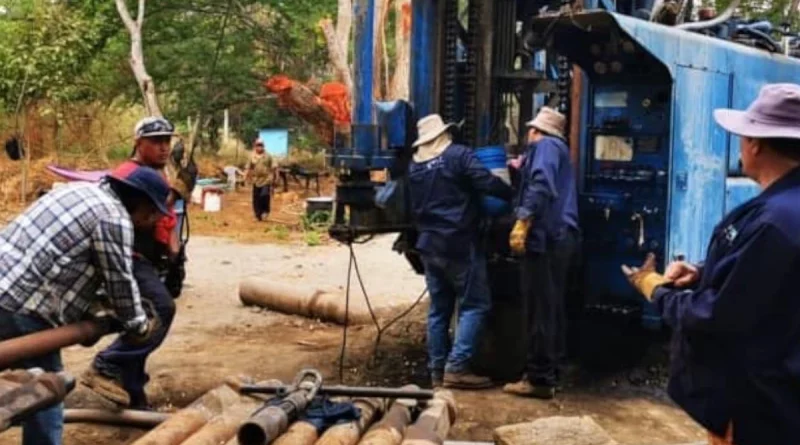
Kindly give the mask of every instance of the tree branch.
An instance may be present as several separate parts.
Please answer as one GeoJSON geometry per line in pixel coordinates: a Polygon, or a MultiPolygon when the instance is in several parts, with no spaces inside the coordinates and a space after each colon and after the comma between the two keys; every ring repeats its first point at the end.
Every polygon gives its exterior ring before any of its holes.
{"type": "Polygon", "coordinates": [[[139,31],[139,26],[132,18],[125,2],[125,0],[115,0],[116,6],[119,14],[129,33],[133,33],[139,31]]]}

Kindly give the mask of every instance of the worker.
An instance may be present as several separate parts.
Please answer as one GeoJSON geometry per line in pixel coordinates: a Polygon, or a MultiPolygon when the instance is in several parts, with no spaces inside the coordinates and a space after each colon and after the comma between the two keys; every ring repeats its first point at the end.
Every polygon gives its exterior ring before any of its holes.
{"type": "Polygon", "coordinates": [[[170,140],[174,132],[174,127],[168,120],[158,117],[148,117],[140,121],[134,129],[135,145],[133,157],[118,167],[116,171],[123,175],[141,165],[157,169],[172,188],[167,205],[169,214],[158,221],[154,230],[136,230],[134,245],[134,274],[144,299],[152,304],[161,319],[160,329],[147,344],[129,344],[122,335],[105,349],[97,354],[91,366],[81,377],[81,382],[101,396],[121,406],[142,410],[150,409],[144,388],[149,379],[145,369],[147,359],[163,342],[171,326],[176,310],[174,299],[179,297],[185,275],[185,246],[181,245],[176,229],[177,219],[173,206],[176,199],[186,199],[192,185],[178,179],[170,181],[167,166],[170,154],[170,140]]]}
{"type": "Polygon", "coordinates": [[[273,168],[273,160],[270,154],[266,152],[262,139],[258,138],[254,143],[253,152],[250,157],[246,166],[246,176],[245,181],[252,181],[252,205],[255,216],[258,221],[261,221],[269,215],[271,208],[271,201],[272,185],[274,173],[273,168]]]}
{"type": "Polygon", "coordinates": [[[418,138],[412,146],[418,148],[409,166],[408,178],[412,212],[419,235],[416,247],[421,254],[425,268],[425,277],[431,299],[427,331],[429,363],[433,386],[470,389],[486,388],[493,384],[488,377],[476,375],[472,369],[472,363],[491,301],[487,278],[485,255],[479,243],[479,197],[484,194],[511,200],[513,190],[499,178],[492,175],[465,146],[454,144],[448,131],[453,124],[445,124],[439,115],[433,114],[420,119],[418,123],[418,138]],[[459,307],[456,335],[451,351],[448,330],[457,300],[459,307]]]}
{"type": "Polygon", "coordinates": [[[725,130],[740,137],[741,164],[744,174],[759,184],[762,193],[733,210],[715,227],[704,262],[697,264],[680,261],[670,263],[662,276],[655,269],[655,257],[651,253],[640,268],[621,267],[632,285],[653,304],[673,333],[670,376],[668,391],[672,399],[709,432],[711,444],[757,445],[762,444],[786,445],[800,443],[800,305],[795,274],[800,270],[800,115],[800,84],[767,84],[746,111],[715,110],[714,119],[725,130]]]}
{"type": "Polygon", "coordinates": [[[526,306],[529,347],[527,357],[526,372],[518,382],[506,384],[504,391],[512,394],[547,399],[553,398],[562,377],[561,372],[566,355],[566,331],[565,298],[568,273],[576,256],[580,233],[578,225],[576,179],[564,135],[566,120],[564,115],[549,107],[543,107],[534,119],[527,123],[529,144],[520,169],[520,181],[514,210],[516,221],[510,235],[509,243],[512,253],[521,256],[521,288],[526,306]]]}
{"type": "MultiPolygon", "coordinates": [[[[124,331],[125,340],[136,344],[148,341],[159,326],[157,318],[148,318],[143,308],[133,270],[132,253],[134,229],[152,229],[159,216],[168,213],[165,204],[169,190],[162,178],[152,169],[140,167],[123,176],[113,174],[99,184],[87,183],[72,183],[53,190],[39,199],[0,231],[0,318],[0,339],[9,339],[76,322],[96,314],[92,308],[102,305],[115,315],[124,331]],[[97,291],[103,284],[106,298],[100,298],[97,291]]],[[[63,426],[63,405],[58,405],[40,411],[23,421],[22,444],[27,445],[60,445],[63,426]]],[[[13,368],[40,368],[48,372],[59,372],[63,368],[59,350],[15,364],[13,368]]]]}

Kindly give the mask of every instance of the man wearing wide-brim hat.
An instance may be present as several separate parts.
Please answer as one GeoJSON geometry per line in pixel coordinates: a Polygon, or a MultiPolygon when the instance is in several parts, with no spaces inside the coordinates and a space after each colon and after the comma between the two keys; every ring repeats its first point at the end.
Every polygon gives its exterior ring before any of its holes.
{"type": "Polygon", "coordinates": [[[477,349],[482,329],[491,304],[487,276],[485,256],[479,242],[479,203],[482,195],[490,195],[510,200],[513,192],[510,187],[484,167],[468,148],[454,143],[448,131],[453,125],[444,123],[438,114],[423,117],[418,123],[418,138],[413,145],[417,150],[409,166],[408,181],[414,219],[419,235],[416,247],[421,254],[425,269],[425,275],[431,300],[427,329],[429,364],[433,385],[466,389],[486,388],[492,385],[491,379],[472,373],[472,361],[477,349]],[[459,305],[458,324],[452,349],[448,330],[457,301],[459,305]]]}
{"type": "Polygon", "coordinates": [[[710,433],[710,444],[800,444],[800,295],[796,279],[800,266],[800,84],[771,84],[763,87],[758,97],[746,111],[715,110],[715,121],[726,130],[740,137],[742,171],[762,188],[759,195],[730,212],[714,231],[704,263],[672,262],[662,276],[655,269],[655,257],[650,253],[640,268],[622,267],[629,280],[659,311],[665,323],[673,329],[671,376],[668,389],[671,398],[710,433]]]}
{"type": "Polygon", "coordinates": [[[521,281],[520,285],[527,305],[529,350],[525,373],[519,381],[505,386],[504,391],[517,395],[549,399],[553,397],[561,379],[560,370],[566,355],[566,328],[565,301],[567,276],[575,257],[580,235],[578,227],[576,180],[568,148],[564,137],[566,117],[550,107],[543,107],[534,119],[527,124],[529,145],[520,169],[520,181],[515,207],[516,222],[512,230],[509,241],[512,252],[522,257],[521,281]]]}

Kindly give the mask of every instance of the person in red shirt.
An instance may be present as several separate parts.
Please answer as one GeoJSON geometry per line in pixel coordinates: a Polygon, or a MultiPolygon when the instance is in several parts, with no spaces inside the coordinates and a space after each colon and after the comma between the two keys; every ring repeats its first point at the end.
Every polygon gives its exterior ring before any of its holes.
{"type": "Polygon", "coordinates": [[[173,300],[179,296],[185,274],[183,267],[185,260],[184,248],[175,229],[177,220],[174,204],[177,199],[185,199],[193,184],[187,184],[181,180],[170,181],[169,169],[170,143],[175,130],[171,122],[159,117],[148,117],[139,122],[135,129],[135,148],[132,158],[115,169],[115,173],[123,176],[142,164],[160,171],[171,187],[171,193],[167,202],[168,214],[160,219],[153,230],[135,232],[134,247],[134,274],[144,299],[149,300],[162,321],[161,331],[145,344],[131,344],[122,337],[117,338],[109,347],[97,354],[90,369],[82,376],[81,382],[103,397],[123,407],[138,409],[150,409],[144,388],[149,379],[145,369],[146,360],[163,342],[174,318],[176,308],[173,300]]]}

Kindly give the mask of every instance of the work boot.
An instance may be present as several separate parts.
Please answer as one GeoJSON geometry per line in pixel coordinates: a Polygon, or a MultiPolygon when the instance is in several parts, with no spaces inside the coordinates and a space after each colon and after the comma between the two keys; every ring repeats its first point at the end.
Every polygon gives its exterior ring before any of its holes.
{"type": "Polygon", "coordinates": [[[555,397],[556,387],[545,385],[533,385],[528,379],[523,379],[517,382],[506,384],[503,388],[503,392],[524,397],[530,397],[542,399],[551,399],[555,397]]]}
{"type": "Polygon", "coordinates": [[[490,388],[493,384],[490,378],[476,375],[470,372],[446,372],[444,374],[443,383],[445,388],[464,389],[483,389],[490,388]]]}
{"type": "Polygon", "coordinates": [[[440,371],[436,372],[432,372],[431,375],[432,388],[434,388],[434,389],[443,387],[443,371],[440,371]]]}
{"type": "Polygon", "coordinates": [[[128,407],[131,403],[129,394],[123,387],[120,381],[113,377],[104,374],[99,371],[92,365],[80,378],[81,383],[100,396],[122,407],[128,407]]]}

